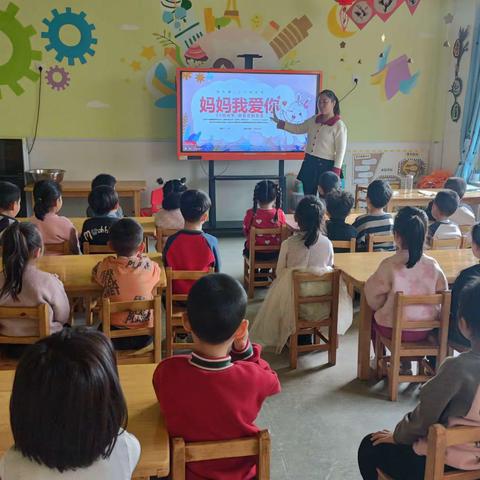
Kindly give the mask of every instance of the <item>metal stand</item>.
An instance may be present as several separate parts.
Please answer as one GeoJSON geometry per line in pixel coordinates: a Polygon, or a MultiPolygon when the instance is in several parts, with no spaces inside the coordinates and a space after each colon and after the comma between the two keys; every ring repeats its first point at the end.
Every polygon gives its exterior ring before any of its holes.
{"type": "Polygon", "coordinates": [[[285,208],[286,202],[286,181],[284,164],[284,160],[278,160],[278,174],[262,175],[215,175],[215,161],[210,160],[208,165],[209,183],[209,194],[212,204],[209,215],[209,221],[206,228],[209,232],[216,233],[235,234],[241,232],[242,228],[242,224],[241,220],[237,222],[217,222],[216,193],[216,181],[235,181],[270,180],[274,180],[278,181],[282,194],[282,208],[285,208]]]}

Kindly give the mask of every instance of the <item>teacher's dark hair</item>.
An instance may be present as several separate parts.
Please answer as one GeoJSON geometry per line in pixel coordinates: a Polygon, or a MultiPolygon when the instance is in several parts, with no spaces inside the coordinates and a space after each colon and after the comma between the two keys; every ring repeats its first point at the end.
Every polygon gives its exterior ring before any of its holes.
{"type": "Polygon", "coordinates": [[[16,370],[10,403],[10,420],[16,450],[29,459],[59,472],[88,467],[101,458],[106,459],[111,455],[119,435],[127,426],[127,407],[120,385],[113,346],[101,332],[89,329],[68,329],[38,341],[27,349],[20,360],[16,370]]]}
{"type": "Polygon", "coordinates": [[[331,90],[326,89],[322,91],[321,91],[319,95],[319,98],[323,95],[328,97],[331,100],[335,102],[334,110],[334,114],[336,115],[340,115],[340,108],[339,101],[335,93],[331,90]]]}
{"type": "Polygon", "coordinates": [[[405,264],[408,269],[413,268],[423,255],[424,243],[427,230],[428,220],[426,213],[422,210],[414,207],[405,207],[399,210],[395,217],[393,231],[401,238],[402,248],[407,249],[409,254],[407,263],[405,264]]]}
{"type": "Polygon", "coordinates": [[[295,214],[295,218],[301,231],[304,232],[303,241],[304,239],[304,245],[308,248],[316,243],[320,234],[320,230],[323,220],[325,212],[325,206],[323,201],[315,196],[309,195],[303,198],[296,207],[295,214]]]}

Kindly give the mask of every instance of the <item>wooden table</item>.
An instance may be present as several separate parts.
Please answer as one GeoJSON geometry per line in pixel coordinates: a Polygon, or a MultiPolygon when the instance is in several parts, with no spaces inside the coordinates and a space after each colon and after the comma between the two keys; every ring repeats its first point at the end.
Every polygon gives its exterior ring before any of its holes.
{"type": "MultiPolygon", "coordinates": [[[[335,267],[341,270],[347,282],[352,283],[360,292],[360,308],[358,350],[358,363],[357,377],[362,380],[368,380],[370,376],[370,351],[372,312],[366,301],[364,293],[364,286],[366,281],[377,269],[381,261],[391,255],[391,252],[370,252],[366,253],[345,253],[335,254],[334,261],[335,267]]],[[[447,278],[449,283],[453,283],[460,271],[478,262],[470,249],[461,249],[457,250],[431,250],[426,253],[438,261],[447,278]]]]}
{"type": "MultiPolygon", "coordinates": [[[[127,217],[134,219],[143,226],[145,236],[154,237],[156,230],[155,224],[154,217],[127,217]]],[[[68,217],[73,224],[77,230],[79,234],[81,233],[83,224],[87,217],[68,217]]],[[[31,218],[27,217],[16,217],[20,222],[24,222],[31,221],[31,218]]]]}
{"type": "MultiPolygon", "coordinates": [[[[38,268],[44,271],[57,274],[64,285],[67,293],[71,296],[84,296],[101,292],[102,287],[92,280],[92,269],[96,264],[109,254],[93,254],[91,255],[74,255],[52,256],[44,256],[36,260],[38,268]]],[[[161,265],[161,275],[159,288],[166,288],[166,277],[161,258],[161,254],[157,253],[152,253],[148,256],[161,265]]]]}
{"type": "MultiPolygon", "coordinates": [[[[133,199],[134,213],[136,217],[140,217],[141,197],[141,192],[146,190],[146,182],[142,180],[136,180],[134,181],[118,181],[116,184],[115,189],[120,197],[129,197],[133,199]]],[[[64,181],[61,183],[62,189],[62,196],[65,198],[87,198],[91,190],[91,181],[64,181]]],[[[25,187],[25,192],[33,192],[33,183],[25,187]]]]}
{"type": "MultiPolygon", "coordinates": [[[[394,193],[387,207],[387,211],[391,211],[395,208],[406,206],[421,206],[425,207],[435,197],[436,193],[443,189],[415,189],[412,191],[401,189],[399,190],[394,190],[394,193]],[[431,196],[420,194],[420,190],[431,192],[431,196]]],[[[470,191],[466,193],[462,200],[465,203],[472,205],[480,204],[480,190],[478,191],[470,191]]]]}
{"type": "MultiPolygon", "coordinates": [[[[118,367],[122,387],[126,398],[128,409],[128,431],[137,437],[141,445],[141,456],[133,475],[133,479],[147,478],[151,476],[167,476],[170,470],[169,453],[169,438],[152,385],[152,376],[156,365],[152,364],[144,365],[122,365],[118,367]]],[[[0,456],[14,444],[9,421],[9,402],[13,381],[14,371],[0,371],[0,456]]]]}

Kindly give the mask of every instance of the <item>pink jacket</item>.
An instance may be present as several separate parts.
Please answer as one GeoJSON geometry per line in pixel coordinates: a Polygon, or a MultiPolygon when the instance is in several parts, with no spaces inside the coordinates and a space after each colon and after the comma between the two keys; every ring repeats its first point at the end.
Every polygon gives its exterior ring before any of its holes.
{"type": "MultiPolygon", "coordinates": [[[[18,296],[18,301],[14,301],[10,296],[5,296],[0,298],[0,305],[13,307],[18,306],[37,306],[43,303],[48,304],[50,317],[50,330],[52,334],[62,329],[64,324],[68,323],[70,316],[70,305],[62,283],[56,275],[39,270],[31,261],[25,268],[22,280],[22,290],[18,296]]],[[[34,326],[34,321],[27,319],[20,319],[4,319],[0,320],[0,335],[23,336],[37,335],[38,331],[34,326]]],[[[0,288],[3,287],[4,281],[3,274],[0,274],[0,288]]]]}
{"type": "Polygon", "coordinates": [[[79,254],[80,252],[78,237],[78,232],[72,223],[68,218],[52,213],[48,213],[42,221],[34,217],[30,220],[38,227],[44,243],[49,244],[58,244],[66,241],[70,241],[70,249],[72,254],[79,254]]]}
{"type": "MultiPolygon", "coordinates": [[[[364,290],[368,304],[375,312],[375,319],[379,325],[392,328],[394,311],[394,297],[397,292],[402,292],[407,295],[427,295],[448,289],[448,281],[436,260],[424,254],[414,267],[408,269],[405,265],[408,259],[408,251],[401,250],[382,261],[377,270],[367,281],[364,290]]],[[[411,321],[418,321],[431,319],[437,315],[436,307],[415,306],[405,307],[405,317],[411,321]]]]}

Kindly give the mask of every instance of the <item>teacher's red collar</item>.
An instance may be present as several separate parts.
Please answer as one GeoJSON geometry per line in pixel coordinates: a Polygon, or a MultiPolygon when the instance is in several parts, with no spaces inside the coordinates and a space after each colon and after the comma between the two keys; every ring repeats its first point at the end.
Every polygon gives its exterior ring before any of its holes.
{"type": "Polygon", "coordinates": [[[318,115],[317,115],[315,119],[315,123],[325,125],[332,126],[340,120],[340,115],[336,115],[326,121],[322,121],[322,115],[320,114],[318,115]]]}

